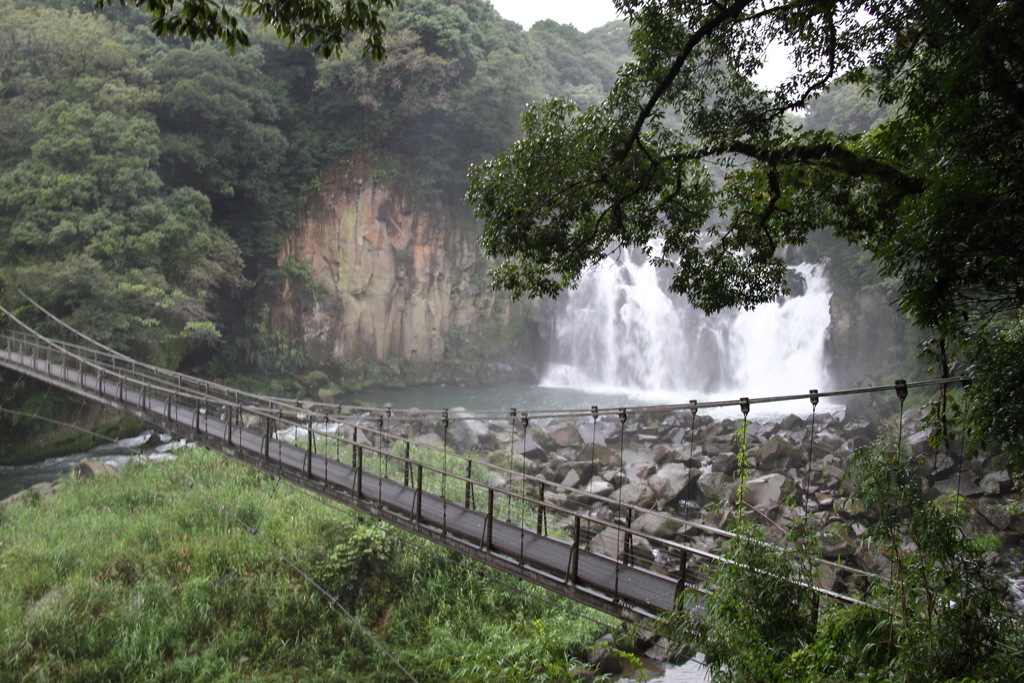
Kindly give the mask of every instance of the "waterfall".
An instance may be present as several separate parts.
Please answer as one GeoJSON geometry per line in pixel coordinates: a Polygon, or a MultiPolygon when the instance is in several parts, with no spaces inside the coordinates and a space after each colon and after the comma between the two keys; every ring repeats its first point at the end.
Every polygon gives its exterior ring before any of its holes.
{"type": "Polygon", "coordinates": [[[562,295],[555,304],[551,360],[542,379],[542,386],[577,388],[599,393],[626,393],[669,402],[726,394],[760,396],[807,392],[811,388],[826,390],[828,385],[824,348],[829,321],[830,286],[820,265],[802,264],[789,268],[792,296],[748,310],[728,310],[709,317],[689,306],[683,298],[666,292],[671,273],[628,256],[618,261],[609,258],[583,279],[577,289],[562,295]]]}

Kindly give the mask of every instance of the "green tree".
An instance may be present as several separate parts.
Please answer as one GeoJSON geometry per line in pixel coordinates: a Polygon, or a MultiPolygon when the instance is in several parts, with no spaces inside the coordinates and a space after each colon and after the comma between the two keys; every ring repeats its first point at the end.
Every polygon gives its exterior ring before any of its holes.
{"type": "Polygon", "coordinates": [[[176,286],[184,287],[193,295],[203,298],[221,284],[243,285],[239,254],[220,232],[210,227],[210,206],[206,196],[188,187],[167,193],[153,168],[158,156],[158,133],[155,123],[144,115],[125,118],[106,112],[97,115],[88,104],[58,103],[50,107],[36,130],[38,137],[30,157],[0,178],[0,249],[8,261],[24,263],[58,260],[86,252],[116,273],[153,267],[176,286]]]}
{"type": "MultiPolygon", "coordinates": [[[[244,19],[250,17],[260,17],[264,26],[273,27],[278,37],[286,40],[290,47],[296,42],[327,57],[337,53],[352,34],[362,34],[365,45],[364,51],[375,59],[384,58],[384,15],[397,5],[393,0],[347,0],[337,3],[327,0],[302,0],[298,2],[282,2],[278,0],[241,0],[236,7],[208,0],[118,0],[121,6],[145,9],[152,17],[151,30],[156,34],[183,37],[193,40],[220,40],[233,52],[235,48],[250,46],[250,40],[244,19]]],[[[93,0],[96,8],[110,7],[116,0],[93,0]]]]}
{"type": "MultiPolygon", "coordinates": [[[[1024,49],[1024,2],[879,3],[868,0],[769,2],[757,0],[664,3],[624,0],[617,4],[631,22],[635,62],[623,68],[606,101],[585,111],[560,99],[533,106],[523,118],[524,137],[498,158],[472,168],[468,199],[486,224],[482,243],[489,255],[506,259],[495,271],[495,285],[518,295],[552,295],[575,284],[585,270],[621,246],[642,248],[653,261],[675,271],[670,287],[707,312],[770,301],[787,288],[780,246],[804,243],[812,232],[828,228],[838,237],[861,244],[878,262],[881,275],[899,282],[899,304],[919,325],[937,329],[942,340],[962,342],[991,322],[1015,317],[1024,304],[1024,237],[1019,167],[1024,160],[1024,49]],[[875,94],[890,116],[867,133],[793,129],[789,118],[839,77],[875,94]],[[764,90],[751,83],[772,41],[792,47],[794,73],[775,88],[764,90]]],[[[1024,412],[1024,399],[1012,409],[1024,412]]]]}

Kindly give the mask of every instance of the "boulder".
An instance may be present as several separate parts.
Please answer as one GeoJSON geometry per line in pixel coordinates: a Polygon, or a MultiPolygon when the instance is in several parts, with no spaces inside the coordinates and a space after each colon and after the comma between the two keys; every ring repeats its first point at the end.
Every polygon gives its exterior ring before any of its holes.
{"type": "Polygon", "coordinates": [[[858,545],[843,523],[833,523],[826,526],[820,535],[822,555],[825,559],[834,560],[850,557],[856,552],[858,545]]]}
{"type": "Polygon", "coordinates": [[[852,420],[846,422],[843,426],[843,432],[847,439],[859,439],[865,442],[860,445],[865,445],[876,438],[878,434],[877,429],[874,424],[865,420],[856,421],[852,420]]]}
{"type": "Polygon", "coordinates": [[[606,497],[614,491],[612,484],[600,478],[595,477],[590,483],[585,486],[577,493],[572,494],[573,497],[586,498],[586,494],[591,494],[606,497]]]}
{"type": "Polygon", "coordinates": [[[867,515],[867,511],[864,507],[863,502],[860,498],[849,497],[847,498],[835,498],[833,504],[834,510],[845,519],[851,520],[856,519],[864,519],[867,515]]]}
{"type": "Polygon", "coordinates": [[[102,461],[88,458],[81,461],[79,465],[79,475],[83,478],[90,478],[106,474],[111,474],[117,472],[116,468],[102,461]]]}
{"type": "Polygon", "coordinates": [[[665,515],[652,513],[648,513],[641,516],[632,523],[631,528],[636,531],[650,535],[665,538],[672,538],[681,526],[681,522],[675,518],[665,515]]]}
{"type": "Polygon", "coordinates": [[[791,432],[804,429],[807,424],[805,420],[792,413],[777,424],[776,431],[791,432]]]}
{"type": "Polygon", "coordinates": [[[795,484],[785,475],[774,473],[751,479],[746,482],[746,490],[744,498],[747,503],[758,508],[764,508],[779,504],[783,496],[790,495],[796,490],[795,484]]]}
{"type": "Polygon", "coordinates": [[[962,477],[953,477],[949,479],[936,482],[932,488],[928,492],[929,497],[934,498],[952,493],[957,493],[964,497],[979,497],[985,493],[974,481],[972,476],[965,473],[962,477]]]}
{"type": "Polygon", "coordinates": [[[723,473],[717,472],[708,472],[701,475],[697,481],[697,485],[705,499],[710,502],[722,500],[727,500],[731,491],[735,488],[735,482],[729,477],[723,473]]]}
{"type": "Polygon", "coordinates": [[[929,442],[932,432],[931,428],[926,428],[913,433],[905,440],[911,452],[916,454],[929,455],[934,452],[929,442]]]}
{"type": "Polygon", "coordinates": [[[552,450],[559,448],[578,447],[583,443],[579,432],[575,425],[568,423],[563,424],[555,425],[546,430],[538,429],[535,434],[536,441],[547,449],[552,450]]]}
{"type": "Polygon", "coordinates": [[[567,488],[576,488],[580,486],[581,482],[581,478],[577,470],[571,468],[560,483],[560,486],[567,488]]]}
{"type": "Polygon", "coordinates": [[[920,475],[926,477],[932,482],[947,478],[950,475],[956,472],[958,463],[946,454],[937,454],[933,455],[923,455],[918,458],[918,471],[920,475]]]}
{"type": "Polygon", "coordinates": [[[449,424],[449,439],[453,440],[460,453],[472,451],[486,451],[498,448],[499,444],[496,438],[488,427],[482,420],[476,419],[467,411],[463,408],[454,408],[450,413],[453,418],[449,424]]]}
{"type": "Polygon", "coordinates": [[[1011,516],[1005,507],[1001,505],[995,505],[982,502],[977,504],[977,510],[992,526],[1001,531],[1005,530],[1010,526],[1011,520],[1011,516]]]}
{"type": "Polygon", "coordinates": [[[548,461],[548,452],[534,440],[532,433],[527,433],[526,437],[519,442],[513,445],[513,450],[518,454],[525,458],[543,463],[548,461]]]}
{"type": "Polygon", "coordinates": [[[597,640],[594,645],[587,653],[587,662],[596,669],[598,673],[602,675],[613,674],[620,674],[623,670],[623,665],[621,657],[614,652],[616,646],[613,636],[609,634],[597,640]]]}
{"type": "Polygon", "coordinates": [[[610,497],[614,501],[633,506],[647,508],[653,505],[656,499],[654,492],[646,482],[637,482],[627,484],[613,493],[610,497]]]}
{"type": "Polygon", "coordinates": [[[691,468],[681,464],[673,463],[663,467],[653,476],[648,480],[648,484],[659,500],[671,503],[684,496],[688,499],[693,498],[697,488],[695,483],[701,474],[699,469],[691,468]]]}
{"type": "Polygon", "coordinates": [[[606,446],[593,443],[587,443],[579,451],[577,458],[578,462],[589,462],[593,460],[605,467],[617,468],[621,465],[621,460],[616,452],[606,446]]]}
{"type": "Polygon", "coordinates": [[[804,456],[801,451],[779,436],[773,436],[767,442],[753,450],[751,454],[755,460],[757,468],[763,471],[783,471],[793,467],[801,467],[804,463],[804,456]]]}
{"type": "Polygon", "coordinates": [[[712,472],[721,473],[732,477],[738,468],[738,466],[736,454],[729,452],[723,452],[717,454],[712,464],[712,472]]]}
{"type": "Polygon", "coordinates": [[[979,484],[980,487],[985,494],[990,496],[994,496],[1007,493],[1011,490],[1012,484],[1012,479],[1007,470],[1002,470],[995,472],[990,472],[983,476],[979,484]]]}

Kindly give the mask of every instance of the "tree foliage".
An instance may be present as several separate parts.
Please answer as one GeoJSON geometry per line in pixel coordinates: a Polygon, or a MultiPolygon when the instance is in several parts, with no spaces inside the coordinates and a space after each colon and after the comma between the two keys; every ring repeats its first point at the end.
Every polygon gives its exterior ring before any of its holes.
{"type": "Polygon", "coordinates": [[[702,609],[676,610],[661,621],[663,630],[704,652],[710,679],[722,683],[765,681],[810,683],[884,680],[917,683],[937,681],[1018,680],[1020,650],[1024,629],[1013,620],[995,572],[983,561],[981,549],[964,535],[965,500],[954,494],[928,501],[920,475],[920,457],[898,442],[896,424],[888,424],[877,442],[857,452],[848,475],[857,479],[857,495],[872,521],[862,549],[881,558],[882,577],[873,578],[854,604],[836,603],[806,587],[816,582],[821,549],[807,525],[796,523],[782,543],[767,540],[761,527],[741,521],[723,553],[728,561],[717,564],[710,579],[714,589],[698,595],[702,609]]]}
{"type": "Polygon", "coordinates": [[[1024,148],[1023,4],[1019,2],[916,2],[734,0],[722,3],[623,0],[617,4],[631,22],[635,62],[624,66],[606,100],[585,110],[561,99],[533,105],[523,119],[524,137],[497,158],[473,167],[468,198],[486,224],[483,242],[489,255],[506,259],[495,271],[495,284],[517,295],[552,295],[575,284],[587,269],[621,247],[642,248],[654,262],[674,270],[671,288],[707,312],[770,301],[787,288],[781,246],[803,244],[813,232],[825,229],[870,251],[882,275],[898,282],[898,305],[920,325],[937,329],[941,337],[960,342],[985,322],[1015,317],[1024,304],[1024,238],[1019,168],[1024,148]],[[793,116],[837,81],[874,96],[889,116],[871,116],[872,130],[860,134],[852,121],[837,131],[793,127],[793,116]],[[750,79],[762,68],[766,48],[775,41],[792,49],[793,73],[774,88],[759,88],[750,79]]]}
{"type": "MultiPolygon", "coordinates": [[[[215,40],[223,42],[233,53],[237,47],[249,47],[250,39],[243,18],[258,17],[264,26],[272,26],[278,37],[287,41],[289,47],[297,43],[327,57],[337,53],[351,34],[362,34],[365,41],[364,52],[379,60],[384,57],[385,14],[398,5],[392,0],[347,0],[337,3],[327,0],[303,0],[296,2],[281,2],[277,0],[243,0],[235,7],[209,0],[119,0],[121,6],[131,6],[143,9],[152,16],[151,30],[158,35],[186,37],[192,40],[215,40]]],[[[114,0],[95,0],[96,9],[114,5],[114,0]]]]}

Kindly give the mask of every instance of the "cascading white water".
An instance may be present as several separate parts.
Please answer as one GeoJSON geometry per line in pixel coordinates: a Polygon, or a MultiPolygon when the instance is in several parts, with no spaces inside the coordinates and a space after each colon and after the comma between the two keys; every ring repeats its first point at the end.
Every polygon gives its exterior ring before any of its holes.
{"type": "Polygon", "coordinates": [[[693,397],[740,393],[751,396],[804,393],[811,388],[828,389],[824,352],[831,290],[820,265],[802,264],[791,268],[792,279],[803,282],[804,290],[778,303],[766,304],[749,311],[730,310],[709,317],[689,306],[683,298],[668,293],[666,286],[670,273],[629,258],[617,262],[610,259],[587,275],[576,290],[566,293],[557,302],[553,324],[552,357],[541,386],[577,388],[595,392],[627,393],[675,403],[693,397]]]}

